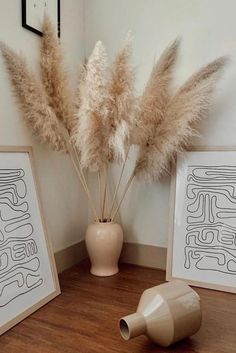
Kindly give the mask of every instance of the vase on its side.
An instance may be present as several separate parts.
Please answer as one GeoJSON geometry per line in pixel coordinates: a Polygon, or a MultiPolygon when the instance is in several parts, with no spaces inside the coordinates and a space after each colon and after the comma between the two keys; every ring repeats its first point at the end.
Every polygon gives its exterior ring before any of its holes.
{"type": "Polygon", "coordinates": [[[110,222],[96,222],[89,225],[86,232],[85,241],[87,249],[91,263],[91,267],[90,271],[93,275],[102,277],[111,276],[119,272],[118,263],[123,243],[123,231],[120,225],[116,223],[110,222]]]}
{"type": "Polygon", "coordinates": [[[135,313],[122,318],[120,321],[120,330],[122,337],[126,340],[143,334],[148,336],[150,340],[162,346],[166,347],[172,344],[196,333],[199,329],[201,325],[201,314],[200,297],[195,291],[184,282],[179,280],[170,282],[145,290],[142,295],[136,312],[135,313]]]}

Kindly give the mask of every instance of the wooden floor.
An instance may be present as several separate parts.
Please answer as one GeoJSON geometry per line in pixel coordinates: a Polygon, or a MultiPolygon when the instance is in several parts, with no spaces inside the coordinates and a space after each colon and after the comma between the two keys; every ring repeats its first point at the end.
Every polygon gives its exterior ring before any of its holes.
{"type": "Polygon", "coordinates": [[[64,272],[60,277],[62,294],[54,300],[9,331],[0,337],[0,353],[76,353],[110,353],[114,352],[127,353],[182,352],[191,353],[236,353],[236,295],[201,289],[196,289],[202,298],[203,318],[202,329],[192,338],[179,343],[168,349],[158,347],[151,343],[143,336],[127,342],[120,337],[118,326],[118,318],[133,312],[137,305],[141,293],[147,288],[161,283],[165,279],[162,271],[148,269],[127,265],[121,265],[119,274],[109,278],[98,278],[89,274],[88,262],[82,264],[64,272]]]}

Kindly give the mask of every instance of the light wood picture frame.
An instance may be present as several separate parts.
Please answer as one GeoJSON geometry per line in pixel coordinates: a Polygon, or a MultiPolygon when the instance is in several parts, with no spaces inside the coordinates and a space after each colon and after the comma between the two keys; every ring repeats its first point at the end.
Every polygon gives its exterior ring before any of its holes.
{"type": "Polygon", "coordinates": [[[175,279],[181,279],[194,286],[229,292],[236,293],[236,146],[203,146],[192,148],[177,156],[176,166],[171,179],[170,204],[170,219],[166,277],[168,281],[175,279]]]}
{"type": "Polygon", "coordinates": [[[0,335],[21,321],[54,298],[60,294],[60,289],[54,257],[51,245],[47,233],[40,198],[39,185],[35,171],[32,149],[31,147],[11,147],[5,146],[0,148],[0,335]]]}

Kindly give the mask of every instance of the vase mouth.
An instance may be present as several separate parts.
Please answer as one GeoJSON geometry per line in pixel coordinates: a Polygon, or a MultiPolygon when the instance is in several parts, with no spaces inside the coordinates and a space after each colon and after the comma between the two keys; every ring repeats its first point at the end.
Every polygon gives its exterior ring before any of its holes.
{"type": "Polygon", "coordinates": [[[104,220],[99,219],[99,221],[94,221],[95,224],[114,224],[115,222],[110,219],[102,219],[104,220]]]}
{"type": "Polygon", "coordinates": [[[115,222],[110,220],[104,220],[102,221],[101,220],[93,222],[96,224],[100,224],[107,225],[115,224],[115,222]]]}
{"type": "Polygon", "coordinates": [[[120,319],[119,325],[120,329],[120,333],[123,338],[123,339],[128,340],[134,337],[136,337],[140,335],[145,334],[146,330],[146,324],[144,316],[140,313],[136,312],[136,313],[126,316],[120,319]]]}
{"type": "Polygon", "coordinates": [[[119,323],[121,336],[124,338],[122,339],[129,340],[130,338],[130,332],[129,327],[127,323],[124,319],[121,319],[119,323]]]}

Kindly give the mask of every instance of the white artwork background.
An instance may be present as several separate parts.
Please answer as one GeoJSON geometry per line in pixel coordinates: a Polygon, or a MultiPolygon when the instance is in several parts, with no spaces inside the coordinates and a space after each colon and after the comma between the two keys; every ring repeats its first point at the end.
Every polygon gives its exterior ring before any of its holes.
{"type": "Polygon", "coordinates": [[[35,187],[28,153],[24,152],[10,153],[12,152],[1,152],[0,155],[0,327],[56,290],[55,287],[49,259],[47,249],[35,187]]]}
{"type": "Polygon", "coordinates": [[[213,151],[205,152],[196,151],[192,152],[187,152],[177,157],[177,165],[175,205],[173,247],[172,276],[190,280],[226,286],[236,286],[236,153],[229,151],[213,151]]]}

